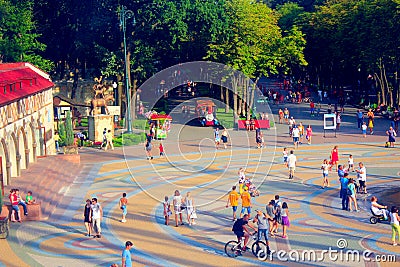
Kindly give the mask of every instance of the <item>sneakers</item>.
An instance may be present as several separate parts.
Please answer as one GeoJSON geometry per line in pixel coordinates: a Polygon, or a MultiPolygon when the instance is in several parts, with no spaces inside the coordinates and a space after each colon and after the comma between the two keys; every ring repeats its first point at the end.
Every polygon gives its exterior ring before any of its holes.
{"type": "Polygon", "coordinates": [[[124,219],[120,221],[123,223],[126,223],[126,219],[124,219]]]}
{"type": "Polygon", "coordinates": [[[397,243],[393,243],[393,246],[397,246],[397,243]]]}

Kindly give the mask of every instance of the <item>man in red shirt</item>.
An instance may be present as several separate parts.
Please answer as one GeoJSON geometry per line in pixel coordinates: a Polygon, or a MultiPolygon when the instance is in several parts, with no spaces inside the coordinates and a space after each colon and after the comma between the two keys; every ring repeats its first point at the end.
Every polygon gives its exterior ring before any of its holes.
{"type": "Polygon", "coordinates": [[[18,222],[22,222],[21,221],[19,217],[19,209],[18,202],[19,202],[17,194],[15,189],[11,189],[9,197],[12,208],[15,212],[15,218],[18,222]]]}

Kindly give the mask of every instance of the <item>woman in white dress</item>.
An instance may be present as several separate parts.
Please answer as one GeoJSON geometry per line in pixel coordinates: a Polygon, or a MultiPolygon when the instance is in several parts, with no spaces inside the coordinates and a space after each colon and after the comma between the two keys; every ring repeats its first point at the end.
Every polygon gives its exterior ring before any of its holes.
{"type": "Polygon", "coordinates": [[[187,194],[185,200],[186,207],[187,213],[187,218],[189,225],[194,225],[196,224],[195,220],[197,217],[196,211],[195,210],[194,201],[192,197],[190,192],[187,192],[187,194]]]}
{"type": "Polygon", "coordinates": [[[175,190],[174,196],[173,198],[173,202],[175,217],[176,227],[178,227],[178,214],[180,218],[180,224],[183,225],[185,224],[182,221],[182,213],[181,208],[183,201],[182,197],[180,194],[179,190],[175,190]]]}

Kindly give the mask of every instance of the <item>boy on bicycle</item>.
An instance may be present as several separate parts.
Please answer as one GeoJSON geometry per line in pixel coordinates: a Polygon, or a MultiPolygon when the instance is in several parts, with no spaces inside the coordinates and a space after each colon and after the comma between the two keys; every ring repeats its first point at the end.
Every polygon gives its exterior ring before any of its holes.
{"type": "Polygon", "coordinates": [[[243,217],[235,221],[234,226],[233,224],[232,231],[234,232],[237,237],[239,244],[244,236],[244,245],[242,248],[243,251],[246,251],[247,247],[248,246],[246,246],[249,240],[249,235],[250,237],[251,233],[246,226],[247,225],[251,228],[256,232],[258,231],[252,225],[248,224],[249,216],[248,214],[245,214],[243,217]]]}

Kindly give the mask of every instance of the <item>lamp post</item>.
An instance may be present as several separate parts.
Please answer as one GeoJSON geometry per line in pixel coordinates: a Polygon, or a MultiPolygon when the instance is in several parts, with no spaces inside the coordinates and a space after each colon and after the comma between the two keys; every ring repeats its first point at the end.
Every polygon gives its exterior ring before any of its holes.
{"type": "Polygon", "coordinates": [[[126,122],[127,132],[130,133],[132,132],[132,127],[131,106],[131,89],[129,85],[128,67],[127,62],[127,56],[126,35],[126,23],[127,19],[133,18],[133,23],[135,22],[134,18],[134,14],[133,11],[126,9],[126,7],[121,5],[119,13],[120,25],[123,31],[123,41],[124,49],[125,71],[125,90],[127,107],[126,116],[126,122]]]}

